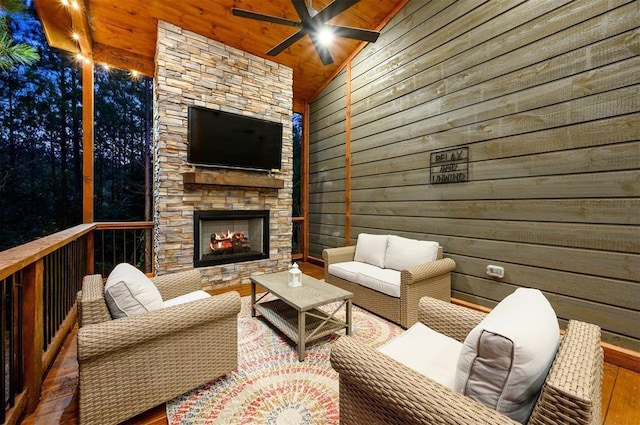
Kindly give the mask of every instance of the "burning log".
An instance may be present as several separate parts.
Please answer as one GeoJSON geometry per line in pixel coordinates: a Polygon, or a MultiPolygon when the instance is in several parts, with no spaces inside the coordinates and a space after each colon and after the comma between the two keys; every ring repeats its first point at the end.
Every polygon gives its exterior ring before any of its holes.
{"type": "Polygon", "coordinates": [[[234,253],[246,252],[250,251],[250,246],[248,238],[245,236],[244,232],[235,232],[230,231],[221,234],[213,233],[211,234],[209,246],[213,254],[234,253]]]}

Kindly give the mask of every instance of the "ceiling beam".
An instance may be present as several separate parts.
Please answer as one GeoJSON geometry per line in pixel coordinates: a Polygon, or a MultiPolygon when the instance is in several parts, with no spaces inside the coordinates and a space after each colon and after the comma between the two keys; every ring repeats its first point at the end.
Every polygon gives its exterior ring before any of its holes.
{"type": "Polygon", "coordinates": [[[127,50],[120,49],[99,43],[93,44],[93,61],[97,63],[103,63],[116,68],[126,70],[134,70],[143,75],[149,77],[154,77],[155,70],[154,59],[149,57],[133,53],[127,50]]]}
{"type": "Polygon", "coordinates": [[[83,56],[91,60],[93,56],[93,45],[91,33],[91,29],[88,22],[87,11],[84,0],[72,0],[71,4],[67,7],[69,11],[71,18],[73,30],[78,36],[77,41],[83,56]]]}
{"type": "Polygon", "coordinates": [[[73,53],[77,53],[76,42],[70,37],[71,19],[65,8],[60,2],[48,0],[34,0],[34,4],[38,15],[42,24],[46,39],[49,45],[56,48],[73,53]]]}

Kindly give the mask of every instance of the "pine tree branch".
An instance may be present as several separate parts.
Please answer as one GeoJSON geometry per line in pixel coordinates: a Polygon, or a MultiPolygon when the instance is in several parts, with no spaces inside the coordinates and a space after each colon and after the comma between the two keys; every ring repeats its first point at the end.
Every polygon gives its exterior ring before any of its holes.
{"type": "MultiPolygon", "coordinates": [[[[15,43],[11,36],[8,23],[8,18],[5,16],[0,16],[0,71],[7,71],[18,65],[31,65],[40,59],[37,49],[25,43],[15,43]]],[[[20,0],[0,0],[0,4],[4,10],[11,13],[10,10],[23,10],[24,6],[20,0]]]]}

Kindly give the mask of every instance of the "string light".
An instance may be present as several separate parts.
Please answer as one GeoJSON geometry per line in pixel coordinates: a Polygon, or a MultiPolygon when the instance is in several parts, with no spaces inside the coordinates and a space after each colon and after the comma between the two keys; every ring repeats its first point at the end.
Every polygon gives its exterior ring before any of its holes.
{"type": "Polygon", "coordinates": [[[86,57],[81,53],[80,52],[75,55],[77,61],[87,64],[91,63],[91,59],[87,57],[86,57]]]}
{"type": "Polygon", "coordinates": [[[72,34],[72,38],[77,41],[80,39],[80,35],[76,32],[73,32],[72,34]]]}
{"type": "Polygon", "coordinates": [[[62,5],[66,7],[70,6],[69,5],[69,0],[61,0],[62,5]]]}

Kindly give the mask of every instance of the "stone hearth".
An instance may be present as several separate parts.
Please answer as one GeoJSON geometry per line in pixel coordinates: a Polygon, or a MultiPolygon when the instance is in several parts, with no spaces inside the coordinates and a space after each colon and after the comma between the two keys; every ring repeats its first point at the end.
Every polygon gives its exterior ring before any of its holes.
{"type": "Polygon", "coordinates": [[[156,274],[162,274],[194,268],[194,212],[208,210],[244,211],[251,210],[270,210],[268,258],[200,268],[211,285],[248,283],[251,274],[285,270],[291,260],[292,153],[292,69],[233,48],[162,21],[158,23],[158,39],[154,93],[154,205],[156,274]],[[282,170],[274,176],[258,172],[197,167],[187,164],[187,117],[189,105],[196,105],[283,123],[282,170]],[[234,185],[227,182],[270,179],[285,181],[283,185],[234,185]],[[205,183],[193,183],[184,176],[192,176],[194,172],[206,176],[205,183]]]}

